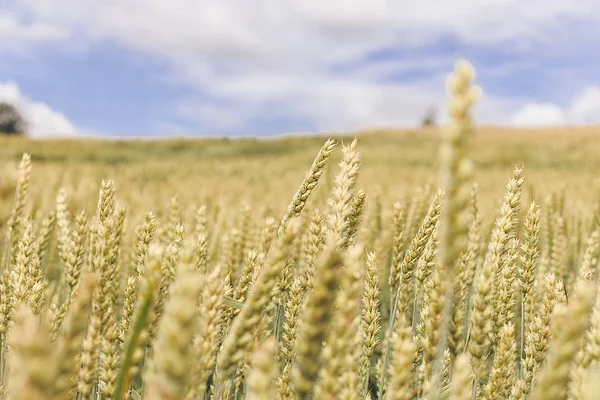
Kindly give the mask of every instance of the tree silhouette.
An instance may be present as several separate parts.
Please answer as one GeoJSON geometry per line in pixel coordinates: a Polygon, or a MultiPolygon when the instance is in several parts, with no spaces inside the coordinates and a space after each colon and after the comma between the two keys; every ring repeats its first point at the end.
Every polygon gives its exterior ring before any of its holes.
{"type": "Polygon", "coordinates": [[[436,109],[432,107],[426,112],[426,113],[422,119],[421,121],[421,125],[424,126],[435,126],[436,124],[436,109]]]}
{"type": "Polygon", "coordinates": [[[26,133],[27,129],[27,123],[17,108],[13,105],[9,103],[4,102],[0,102],[0,134],[15,135],[21,135],[26,133]]]}

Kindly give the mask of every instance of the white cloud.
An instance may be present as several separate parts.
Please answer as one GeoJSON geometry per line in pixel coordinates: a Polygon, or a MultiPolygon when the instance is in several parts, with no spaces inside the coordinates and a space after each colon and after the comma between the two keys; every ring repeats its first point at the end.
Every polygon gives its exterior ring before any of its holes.
{"type": "MultiPolygon", "coordinates": [[[[459,0],[452,2],[429,0],[262,0],[243,2],[236,0],[179,0],[175,2],[160,0],[126,0],[107,2],[92,0],[23,0],[28,15],[38,26],[57,27],[66,33],[75,32],[90,43],[107,41],[154,56],[171,67],[171,79],[197,89],[198,96],[183,100],[178,109],[182,115],[222,130],[241,130],[252,121],[264,115],[306,119],[319,130],[352,130],[374,125],[404,125],[418,123],[421,116],[432,105],[441,108],[445,99],[444,81],[437,71],[452,69],[452,60],[448,54],[427,57],[417,56],[401,61],[366,62],[363,68],[341,73],[338,66],[365,60],[373,52],[389,47],[406,49],[430,43],[444,36],[451,36],[465,45],[487,45],[511,41],[511,47],[523,52],[540,43],[561,43],[569,39],[554,32],[566,20],[584,20],[594,24],[600,21],[600,1],[582,0],[575,3],[569,0],[531,0],[525,8],[519,0],[459,0]],[[390,83],[386,78],[399,70],[418,71],[425,66],[432,68],[428,77],[405,82],[390,83]]],[[[494,97],[491,93],[478,104],[478,118],[487,122],[502,122],[519,106],[511,99],[494,97]]],[[[563,118],[550,105],[528,105],[513,115],[511,121],[525,124],[541,120],[555,122],[563,118]]],[[[583,102],[575,113],[582,119],[588,118],[594,107],[583,102]]]]}
{"type": "Polygon", "coordinates": [[[530,103],[523,106],[510,117],[511,124],[518,126],[545,126],[575,124],[593,124],[600,123],[600,87],[592,86],[584,89],[574,97],[569,105],[562,107],[553,103],[530,103]]]}
{"type": "Polygon", "coordinates": [[[28,24],[21,23],[15,16],[7,13],[0,13],[0,40],[5,44],[2,46],[8,46],[12,42],[21,46],[25,43],[39,42],[58,41],[65,40],[69,35],[67,30],[58,26],[40,22],[36,22],[28,24]]]}
{"type": "Polygon", "coordinates": [[[600,123],[600,87],[595,86],[586,88],[575,97],[568,111],[569,119],[575,123],[585,124],[592,123],[600,123]]]}
{"type": "Polygon", "coordinates": [[[517,126],[549,126],[563,124],[565,121],[565,117],[564,112],[561,108],[554,104],[548,103],[531,103],[525,105],[510,117],[510,123],[517,126]]]}
{"type": "Polygon", "coordinates": [[[180,0],[174,3],[161,0],[126,0],[110,3],[93,0],[25,0],[30,13],[42,22],[70,29],[97,39],[108,39],[173,59],[201,60],[246,59],[252,60],[258,57],[271,63],[277,58],[285,56],[308,66],[316,61],[333,61],[337,56],[348,57],[391,43],[399,45],[423,43],[444,34],[454,35],[466,43],[485,43],[514,39],[525,43],[532,40],[557,40],[546,35],[567,18],[582,18],[593,21],[599,20],[600,4],[594,0],[582,0],[575,3],[569,0],[531,0],[525,9],[519,0],[460,0],[449,3],[436,0],[332,0],[325,2],[317,0],[256,0],[248,3],[235,0],[180,0]]]}
{"type": "MultiPolygon", "coordinates": [[[[230,100],[219,102],[212,97],[185,102],[180,108],[181,114],[198,122],[227,131],[244,131],[258,115],[291,121],[300,120],[310,121],[316,131],[350,131],[378,127],[418,125],[427,110],[431,107],[437,108],[440,122],[447,121],[445,106],[448,97],[444,94],[445,76],[434,76],[408,82],[381,82],[363,77],[343,76],[336,78],[322,74],[285,79],[285,76],[272,76],[270,86],[263,83],[269,78],[259,74],[258,76],[249,75],[237,76],[227,80],[214,81],[210,93],[230,100]]],[[[515,101],[499,98],[485,93],[476,105],[475,118],[480,121],[502,123],[519,104],[515,101]]]]}
{"type": "Polygon", "coordinates": [[[75,134],[75,129],[72,123],[61,113],[53,109],[45,103],[32,101],[25,97],[20,91],[16,83],[12,82],[8,82],[4,83],[0,82],[0,101],[8,102],[16,106],[20,111],[28,123],[29,133],[33,138],[51,136],[71,136],[75,134]]]}

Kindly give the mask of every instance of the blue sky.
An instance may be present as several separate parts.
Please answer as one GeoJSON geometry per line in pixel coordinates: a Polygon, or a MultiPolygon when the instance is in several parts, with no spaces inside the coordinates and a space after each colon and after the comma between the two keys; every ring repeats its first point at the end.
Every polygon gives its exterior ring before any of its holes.
{"type": "Polygon", "coordinates": [[[331,0],[324,2],[313,0],[144,0],[99,1],[95,0],[2,0],[0,10],[0,99],[16,103],[30,120],[33,136],[90,134],[113,136],[127,136],[276,134],[285,132],[350,131],[375,127],[416,125],[428,107],[436,107],[444,121],[445,78],[458,58],[467,58],[477,70],[476,81],[484,93],[474,112],[477,122],[529,126],[599,123],[600,115],[600,2],[593,0],[530,0],[525,8],[518,0],[458,0],[450,3],[433,0],[331,0]]]}

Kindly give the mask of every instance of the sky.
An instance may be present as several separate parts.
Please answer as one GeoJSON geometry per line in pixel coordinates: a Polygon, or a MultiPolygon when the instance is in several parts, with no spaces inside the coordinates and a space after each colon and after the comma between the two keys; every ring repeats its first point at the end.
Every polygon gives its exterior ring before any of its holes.
{"type": "Polygon", "coordinates": [[[529,127],[600,123],[600,1],[596,0],[495,0],[324,0],[0,0],[0,100],[15,103],[30,122],[30,132],[33,137],[87,135],[124,136],[213,135],[269,135],[294,132],[350,132],[371,128],[416,126],[429,108],[436,107],[440,123],[446,121],[446,78],[458,58],[470,60],[476,71],[475,81],[484,92],[474,111],[475,122],[529,127]]]}

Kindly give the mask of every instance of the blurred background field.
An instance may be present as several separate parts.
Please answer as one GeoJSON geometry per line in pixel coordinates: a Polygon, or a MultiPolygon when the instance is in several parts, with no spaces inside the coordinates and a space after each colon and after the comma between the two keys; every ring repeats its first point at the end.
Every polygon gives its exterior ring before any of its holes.
{"type": "MultiPolygon", "coordinates": [[[[192,213],[199,204],[208,201],[234,206],[243,200],[251,204],[266,204],[272,213],[280,214],[307,171],[314,156],[327,137],[323,135],[283,136],[268,139],[240,138],[137,140],[55,139],[34,140],[22,137],[0,137],[0,175],[3,215],[8,215],[19,159],[24,152],[31,153],[33,165],[31,190],[34,202],[44,208],[54,206],[53,198],[61,186],[67,188],[76,207],[94,208],[101,179],[114,179],[119,196],[139,221],[143,213],[150,210],[160,213],[175,193],[184,211],[192,213]]],[[[476,167],[476,180],[480,187],[481,206],[487,217],[492,218],[489,212],[501,202],[505,183],[516,164],[524,165],[526,172],[525,196],[541,202],[552,193],[564,193],[573,214],[592,212],[597,174],[600,169],[600,136],[596,127],[576,127],[524,130],[485,126],[475,129],[472,154],[476,167]]],[[[362,165],[358,183],[371,197],[380,193],[384,210],[391,210],[392,203],[426,186],[437,184],[439,133],[440,127],[405,130],[382,130],[357,133],[359,150],[362,154],[362,165]]],[[[314,206],[325,201],[340,154],[336,151],[315,194],[314,206]]],[[[332,136],[348,144],[354,135],[332,136]]]]}

